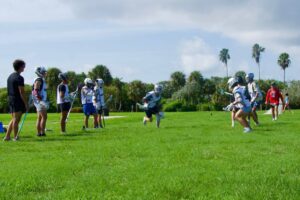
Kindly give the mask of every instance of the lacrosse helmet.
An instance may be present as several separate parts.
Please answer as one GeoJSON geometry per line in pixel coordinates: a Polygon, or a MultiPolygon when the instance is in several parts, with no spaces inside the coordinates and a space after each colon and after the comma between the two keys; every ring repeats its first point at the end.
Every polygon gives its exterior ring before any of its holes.
{"type": "Polygon", "coordinates": [[[65,81],[68,79],[67,74],[68,73],[59,73],[58,76],[59,79],[65,81]]]}
{"type": "Polygon", "coordinates": [[[97,79],[96,78],[96,82],[95,80],[97,86],[101,88],[101,86],[102,88],[104,83],[103,79],[99,79],[101,78],[97,79]]]}
{"type": "Polygon", "coordinates": [[[37,77],[43,77],[47,72],[46,68],[41,66],[42,67],[38,67],[35,69],[35,73],[39,76],[37,77]]]}
{"type": "Polygon", "coordinates": [[[84,81],[85,86],[86,85],[93,84],[93,81],[89,78],[85,78],[84,81]]]}
{"type": "Polygon", "coordinates": [[[161,94],[161,93],[163,89],[161,85],[157,84],[155,84],[154,88],[154,92],[160,94],[161,94]]]}
{"type": "Polygon", "coordinates": [[[247,83],[248,82],[252,82],[254,79],[254,74],[252,73],[248,73],[245,78],[246,78],[247,83]]]}
{"type": "Polygon", "coordinates": [[[237,78],[232,77],[232,78],[229,79],[227,83],[229,88],[229,89],[233,89],[238,83],[238,82],[237,78]]]}

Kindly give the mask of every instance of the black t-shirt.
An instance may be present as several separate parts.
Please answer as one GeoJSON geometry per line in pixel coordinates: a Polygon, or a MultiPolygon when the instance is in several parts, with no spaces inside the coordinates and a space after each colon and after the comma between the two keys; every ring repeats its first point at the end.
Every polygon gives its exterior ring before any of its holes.
{"type": "Polygon", "coordinates": [[[66,92],[66,88],[65,85],[61,84],[59,86],[59,92],[61,92],[65,93],[66,92]]]}
{"type": "Polygon", "coordinates": [[[18,86],[23,86],[24,88],[24,79],[21,75],[16,72],[14,72],[8,77],[7,82],[7,86],[8,96],[11,97],[15,97],[13,98],[17,100],[21,100],[21,97],[18,86]]]}

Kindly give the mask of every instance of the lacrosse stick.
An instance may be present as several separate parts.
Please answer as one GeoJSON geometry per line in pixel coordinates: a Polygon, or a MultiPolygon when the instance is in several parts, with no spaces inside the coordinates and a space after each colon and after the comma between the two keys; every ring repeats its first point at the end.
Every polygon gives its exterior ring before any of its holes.
{"type": "Polygon", "coordinates": [[[33,103],[32,95],[30,95],[28,101],[28,109],[27,109],[25,114],[20,125],[19,129],[18,130],[17,137],[19,137],[19,133],[20,134],[23,127],[25,121],[27,117],[30,107],[32,107],[33,103]]]}
{"type": "Polygon", "coordinates": [[[77,88],[73,93],[72,91],[73,96],[72,94],[72,100],[70,108],[68,112],[67,117],[65,121],[67,124],[68,119],[70,114],[75,100],[78,93],[78,86],[77,88]]]}

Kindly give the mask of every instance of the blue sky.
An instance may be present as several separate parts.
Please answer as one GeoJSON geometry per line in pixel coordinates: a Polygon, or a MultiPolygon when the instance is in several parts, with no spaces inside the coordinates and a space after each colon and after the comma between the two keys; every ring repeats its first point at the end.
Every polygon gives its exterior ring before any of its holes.
{"type": "Polygon", "coordinates": [[[121,77],[125,81],[140,80],[153,83],[169,79],[171,73],[178,70],[188,74],[194,70],[199,70],[205,77],[216,76],[225,76],[226,72],[224,66],[218,60],[219,51],[223,48],[228,48],[231,56],[229,63],[229,73],[233,74],[239,70],[257,73],[257,67],[251,56],[251,48],[256,42],[265,47],[267,51],[262,54],[261,65],[261,78],[269,78],[282,79],[283,72],[277,64],[278,55],[285,51],[291,55],[292,65],[287,70],[287,80],[299,79],[300,47],[299,15],[300,5],[296,0],[281,1],[277,0],[247,0],[243,1],[231,0],[225,2],[214,0],[208,2],[200,0],[154,0],[150,1],[142,0],[124,0],[104,1],[88,0],[84,1],[76,0],[60,0],[47,1],[43,0],[21,1],[15,1],[1,0],[0,5],[0,69],[4,73],[0,73],[0,87],[4,87],[8,76],[12,71],[12,63],[14,59],[21,58],[26,61],[27,67],[24,73],[25,82],[31,84],[35,76],[33,71],[36,66],[58,67],[63,71],[87,72],[97,64],[107,65],[113,76],[121,77]],[[280,10],[284,4],[289,5],[289,12],[284,14],[280,10]]]}

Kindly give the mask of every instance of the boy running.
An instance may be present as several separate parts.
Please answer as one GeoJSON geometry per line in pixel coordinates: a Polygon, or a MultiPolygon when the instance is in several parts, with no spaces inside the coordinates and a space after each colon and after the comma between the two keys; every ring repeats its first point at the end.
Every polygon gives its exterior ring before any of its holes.
{"type": "Polygon", "coordinates": [[[252,116],[254,121],[256,125],[259,125],[258,116],[256,111],[259,106],[260,106],[262,99],[262,94],[259,88],[259,87],[254,80],[254,74],[252,73],[248,73],[245,78],[246,78],[248,90],[251,99],[250,101],[252,109],[252,116]]]}
{"type": "Polygon", "coordinates": [[[146,125],[147,122],[152,122],[152,115],[155,114],[156,116],[156,125],[158,129],[160,126],[160,121],[163,116],[163,114],[164,113],[160,112],[161,107],[160,102],[161,100],[162,86],[156,84],[153,91],[148,92],[144,98],[143,99],[144,103],[143,107],[142,105],[138,105],[141,107],[145,110],[146,115],[143,120],[143,124],[146,125]]]}
{"type": "Polygon", "coordinates": [[[244,128],[244,133],[248,133],[252,130],[251,129],[248,122],[247,122],[246,118],[249,114],[251,110],[251,106],[249,100],[246,99],[244,88],[240,85],[239,84],[237,78],[230,78],[227,83],[230,91],[232,91],[234,98],[234,102],[233,102],[227,107],[234,107],[238,109],[235,114],[234,117],[234,118],[240,122],[240,123],[244,128]]]}

